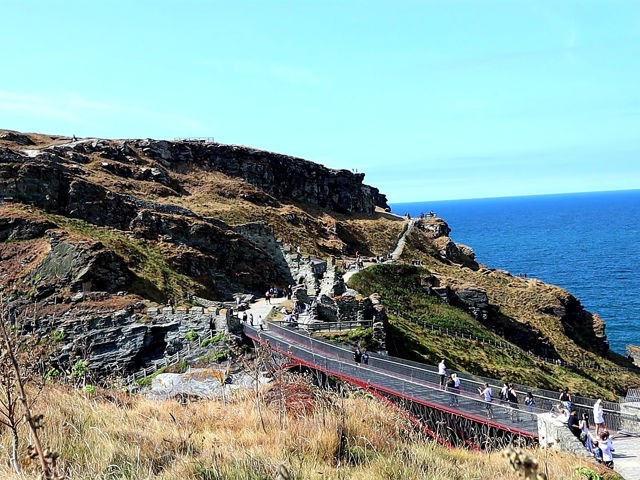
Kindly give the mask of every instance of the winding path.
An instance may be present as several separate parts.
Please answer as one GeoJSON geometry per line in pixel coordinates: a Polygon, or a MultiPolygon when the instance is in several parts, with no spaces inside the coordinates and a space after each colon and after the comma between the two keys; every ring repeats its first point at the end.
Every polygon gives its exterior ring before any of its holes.
{"type": "Polygon", "coordinates": [[[392,260],[396,261],[399,259],[403,252],[406,241],[406,237],[411,233],[417,221],[418,220],[414,218],[409,221],[406,229],[399,239],[396,247],[391,254],[392,260]]]}

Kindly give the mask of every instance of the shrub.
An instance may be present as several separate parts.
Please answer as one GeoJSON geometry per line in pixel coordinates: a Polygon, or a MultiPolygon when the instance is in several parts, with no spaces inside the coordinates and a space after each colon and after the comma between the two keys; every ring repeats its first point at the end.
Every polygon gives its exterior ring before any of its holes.
{"type": "Polygon", "coordinates": [[[60,329],[53,331],[53,340],[56,342],[60,342],[64,341],[67,337],[67,334],[62,330],[58,330],[60,329]]]}
{"type": "Polygon", "coordinates": [[[199,336],[196,332],[192,330],[185,335],[185,339],[188,341],[194,341],[198,340],[199,336]]]}

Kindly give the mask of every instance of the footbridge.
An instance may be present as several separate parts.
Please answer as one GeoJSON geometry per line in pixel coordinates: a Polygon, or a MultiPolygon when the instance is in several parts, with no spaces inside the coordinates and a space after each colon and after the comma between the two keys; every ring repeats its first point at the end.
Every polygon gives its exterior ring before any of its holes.
{"type": "MultiPolygon", "coordinates": [[[[278,322],[270,322],[268,330],[259,330],[248,325],[243,325],[245,334],[256,343],[264,345],[288,358],[289,364],[304,367],[333,376],[360,387],[406,412],[412,420],[431,436],[444,445],[482,450],[498,449],[508,445],[527,445],[539,443],[539,415],[543,409],[529,411],[523,408],[514,409],[495,400],[490,405],[483,401],[478,392],[478,382],[463,378],[460,393],[441,389],[437,373],[426,366],[379,354],[370,354],[369,365],[359,365],[354,362],[352,349],[328,343],[278,322]]],[[[494,396],[498,391],[493,386],[494,396]]]]}

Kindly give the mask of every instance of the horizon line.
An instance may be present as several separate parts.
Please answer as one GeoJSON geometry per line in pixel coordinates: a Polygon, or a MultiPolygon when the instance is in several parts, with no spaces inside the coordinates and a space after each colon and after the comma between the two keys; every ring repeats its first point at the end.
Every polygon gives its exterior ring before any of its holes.
{"type": "Polygon", "coordinates": [[[640,192],[640,188],[625,188],[623,189],[600,190],[582,191],[560,192],[551,193],[535,194],[509,195],[480,197],[451,198],[443,199],[435,199],[411,201],[395,202],[388,201],[389,205],[399,205],[423,203],[434,202],[449,202],[475,200],[488,200],[495,199],[518,198],[553,196],[558,196],[575,195],[601,193],[640,192]]]}

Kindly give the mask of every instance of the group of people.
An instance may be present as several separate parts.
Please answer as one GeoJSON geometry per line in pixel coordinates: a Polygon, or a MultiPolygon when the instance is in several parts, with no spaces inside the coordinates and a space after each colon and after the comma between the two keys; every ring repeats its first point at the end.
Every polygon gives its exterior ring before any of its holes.
{"type": "Polygon", "coordinates": [[[278,298],[285,297],[290,300],[292,296],[293,286],[289,285],[284,289],[276,287],[272,287],[268,289],[265,293],[265,298],[267,303],[271,303],[271,298],[278,298]]]}
{"type": "Polygon", "coordinates": [[[587,413],[578,414],[573,402],[573,396],[567,387],[560,391],[558,410],[570,430],[581,442],[596,460],[608,467],[613,468],[613,453],[614,449],[611,437],[605,426],[604,415],[604,409],[602,403],[602,399],[597,399],[593,407],[593,419],[595,426],[595,433],[590,432],[589,417],[587,413]]]}
{"type": "Polygon", "coordinates": [[[238,316],[243,323],[247,323],[252,326],[256,326],[260,328],[260,330],[264,330],[264,321],[262,315],[258,315],[257,320],[254,320],[254,316],[251,312],[243,311],[238,316]]]}
{"type": "MultiPolygon", "coordinates": [[[[441,388],[453,393],[450,397],[449,406],[458,406],[458,396],[461,390],[461,381],[455,372],[447,377],[447,369],[445,359],[442,359],[438,365],[438,373],[441,388]]],[[[517,422],[521,421],[519,409],[519,397],[514,385],[505,382],[499,393],[501,404],[510,406],[510,416],[512,421],[517,422]]],[[[484,400],[488,419],[494,419],[494,414],[492,405],[493,401],[493,390],[489,383],[486,383],[482,386],[478,387],[478,392],[484,400]]],[[[527,407],[528,411],[532,411],[536,404],[532,392],[527,392],[524,403],[527,407]]]]}
{"type": "Polygon", "coordinates": [[[354,350],[353,357],[355,362],[357,366],[360,366],[361,364],[368,365],[369,359],[369,355],[366,349],[361,351],[359,347],[358,347],[354,350]]]}
{"type": "MultiPolygon", "coordinates": [[[[573,398],[568,388],[564,388],[560,392],[558,410],[566,416],[567,424],[573,434],[581,441],[596,460],[609,468],[613,468],[613,454],[614,450],[611,437],[605,426],[602,400],[598,398],[593,407],[593,415],[595,426],[595,433],[590,431],[588,414],[584,413],[579,417],[573,404],[573,398]]],[[[458,406],[458,395],[460,391],[460,378],[454,373],[448,376],[445,360],[441,359],[438,368],[440,387],[452,393],[449,399],[449,406],[458,406]]],[[[519,397],[514,384],[505,381],[498,394],[502,405],[509,405],[511,420],[515,422],[521,421],[519,411],[519,397]]],[[[478,388],[478,392],[484,401],[488,419],[494,419],[493,402],[493,391],[490,383],[486,383],[478,388]]],[[[536,402],[532,392],[527,392],[523,402],[529,412],[535,408],[536,402]]]]}

